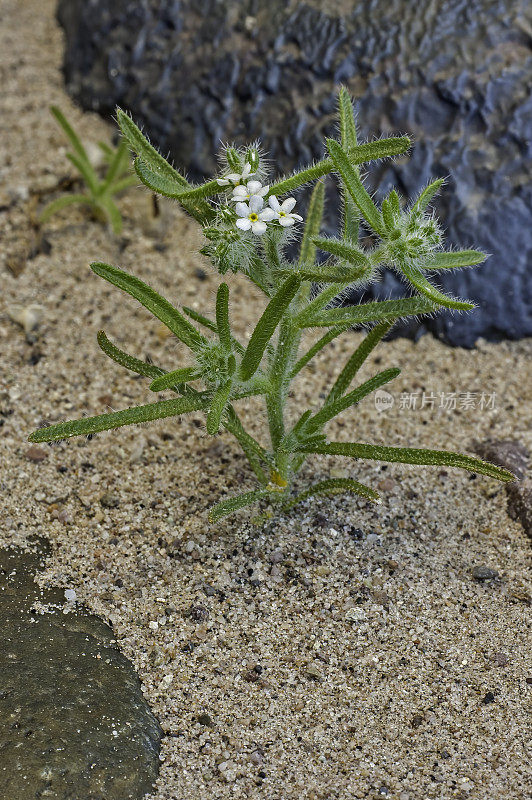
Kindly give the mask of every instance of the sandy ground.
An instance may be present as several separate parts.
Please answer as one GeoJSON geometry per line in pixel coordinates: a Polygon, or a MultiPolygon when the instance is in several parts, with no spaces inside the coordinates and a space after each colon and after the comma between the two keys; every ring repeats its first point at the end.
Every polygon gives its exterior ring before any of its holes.
{"type": "MultiPolygon", "coordinates": [[[[530,671],[528,542],[521,527],[507,516],[505,491],[494,481],[460,472],[314,459],[313,475],[353,475],[382,489],[383,503],[378,509],[348,497],[308,502],[297,512],[257,528],[245,514],[213,527],[205,514],[211,502],[254,484],[243,458],[227,435],[209,440],[199,416],[47,446],[44,461],[30,462],[26,437],[39,424],[150,401],[147,381],[135,379],[105,358],[95,343],[100,326],[121,346],[170,368],[184,363],[181,349],[144,310],[89,272],[89,260],[108,260],[134,272],[175,301],[211,310],[217,281],[194,251],[200,241],[195,226],[169,206],[154,220],[148,195],[134,188],[121,202],[126,224],[120,240],[76,210],[65,211],[47,226],[42,246],[27,219],[70,173],[61,135],[46,108],[56,101],[87,139],[109,138],[112,130],[92,114],[81,115],[64,94],[59,71],[62,43],[50,0],[0,0],[0,235],[3,239],[0,308],[1,514],[0,544],[23,543],[36,532],[48,536],[55,550],[44,579],[75,589],[80,600],[112,623],[124,653],[135,663],[147,697],[165,729],[160,777],[151,800],[390,798],[400,800],[525,798],[532,789],[526,718],[530,671]],[[13,304],[43,306],[43,323],[29,341],[7,314],[13,304]],[[473,579],[472,568],[483,564],[499,575],[484,582],[473,579]]],[[[530,446],[530,403],[525,381],[531,343],[479,344],[474,351],[451,350],[427,337],[416,344],[403,340],[383,345],[365,367],[364,379],[377,367],[401,365],[404,371],[391,387],[395,406],[380,415],[368,399],[339,423],[334,434],[345,439],[471,450],[473,440],[513,438],[530,446]],[[403,408],[402,393],[474,393],[474,407],[440,408],[403,408]],[[482,392],[493,400],[495,407],[480,408],[482,392]]],[[[301,378],[293,402],[314,401],[359,337],[350,333],[301,378]]],[[[235,327],[243,338],[260,305],[241,280],[232,279],[235,327]]],[[[257,418],[252,406],[242,411],[253,431],[257,418]]]]}

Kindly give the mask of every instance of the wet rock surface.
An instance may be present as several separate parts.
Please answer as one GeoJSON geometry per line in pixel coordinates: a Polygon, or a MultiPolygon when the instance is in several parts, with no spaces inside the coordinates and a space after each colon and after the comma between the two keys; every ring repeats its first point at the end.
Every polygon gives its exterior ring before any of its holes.
{"type": "Polygon", "coordinates": [[[0,551],[0,627],[2,631],[2,646],[0,650],[0,796],[12,800],[47,797],[57,800],[121,800],[143,797],[151,788],[158,773],[161,729],[141,693],[138,679],[132,666],[116,647],[111,628],[97,617],[80,612],[63,613],[64,593],[60,590],[40,591],[33,579],[42,559],[41,555],[14,549],[0,551]],[[53,613],[41,613],[47,605],[53,613]]]}
{"type": "MultiPolygon", "coordinates": [[[[451,245],[462,247],[475,245],[494,255],[480,270],[450,271],[440,277],[445,290],[476,300],[480,306],[471,316],[446,314],[400,329],[413,337],[427,329],[455,344],[471,346],[479,336],[494,340],[532,335],[530,270],[526,269],[532,246],[532,168],[529,133],[532,110],[532,27],[527,0],[439,0],[422,8],[405,0],[371,0],[365,3],[210,0],[116,0],[112,5],[105,1],[59,0],[58,15],[66,33],[65,73],[68,90],[83,107],[111,115],[117,103],[131,111],[137,122],[145,125],[154,142],[197,178],[213,173],[219,141],[245,142],[259,136],[281,170],[289,170],[321,155],[323,136],[335,133],[335,95],[338,83],[344,82],[358,99],[361,138],[368,138],[400,131],[412,134],[416,143],[410,157],[372,165],[368,179],[378,198],[394,184],[409,197],[434,176],[449,176],[447,189],[436,202],[451,245]]],[[[397,278],[390,273],[370,291],[381,297],[402,292],[397,278]]]]}

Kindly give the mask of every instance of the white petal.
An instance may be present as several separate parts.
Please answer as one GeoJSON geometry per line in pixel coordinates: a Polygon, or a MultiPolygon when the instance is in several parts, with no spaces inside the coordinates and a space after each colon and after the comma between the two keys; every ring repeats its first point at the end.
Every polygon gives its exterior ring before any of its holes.
{"type": "Polygon", "coordinates": [[[266,195],[269,189],[269,187],[268,185],[263,187],[258,191],[255,193],[263,197],[266,195]]]}
{"type": "Polygon", "coordinates": [[[244,200],[249,197],[246,187],[242,186],[238,186],[233,189],[233,194],[232,199],[235,201],[244,200]]]}
{"type": "Polygon", "coordinates": [[[282,203],[281,208],[285,213],[290,213],[294,207],[296,203],[296,202],[295,198],[288,198],[282,203]]]}
{"type": "Polygon", "coordinates": [[[252,180],[254,181],[249,181],[247,184],[247,189],[249,194],[258,194],[262,187],[262,183],[258,181],[252,180]]]}
{"type": "Polygon", "coordinates": [[[274,211],[279,212],[281,208],[281,207],[277,198],[275,195],[273,195],[269,197],[269,201],[268,201],[270,206],[274,211]]]}
{"type": "Polygon", "coordinates": [[[262,197],[256,195],[252,195],[249,200],[249,205],[250,211],[255,213],[259,212],[262,208],[264,204],[262,197]]]}
{"type": "Polygon", "coordinates": [[[266,223],[261,221],[258,221],[251,224],[252,232],[257,235],[261,235],[265,232],[267,228],[266,223]]]}
{"type": "Polygon", "coordinates": [[[263,221],[268,222],[273,220],[277,218],[277,213],[270,208],[264,208],[259,214],[259,219],[263,221]]]}
{"type": "Polygon", "coordinates": [[[247,162],[244,167],[242,172],[242,176],[240,177],[244,178],[248,177],[251,173],[251,163],[247,162]]]}
{"type": "Polygon", "coordinates": [[[231,173],[226,176],[226,177],[230,182],[235,183],[239,183],[241,179],[241,175],[240,175],[236,173],[231,173]]]}
{"type": "Polygon", "coordinates": [[[303,217],[298,214],[291,214],[292,219],[298,221],[303,221],[303,217]]]}
{"type": "Polygon", "coordinates": [[[236,214],[240,217],[248,217],[250,213],[250,208],[246,203],[238,202],[235,207],[236,214]]]}
{"type": "Polygon", "coordinates": [[[242,218],[237,219],[236,222],[236,226],[240,229],[244,231],[246,231],[250,229],[252,225],[252,224],[248,217],[244,218],[240,217],[242,218]]]}
{"type": "Polygon", "coordinates": [[[217,181],[218,185],[222,186],[226,186],[229,185],[230,181],[228,179],[224,178],[218,178],[217,181]]]}
{"type": "Polygon", "coordinates": [[[281,216],[279,219],[279,224],[283,227],[288,227],[293,225],[294,221],[292,217],[290,216],[281,216]]]}

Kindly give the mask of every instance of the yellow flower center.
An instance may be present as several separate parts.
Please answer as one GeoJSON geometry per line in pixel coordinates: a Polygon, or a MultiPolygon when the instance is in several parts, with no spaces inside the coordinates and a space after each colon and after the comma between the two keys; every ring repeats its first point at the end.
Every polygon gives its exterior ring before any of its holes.
{"type": "Polygon", "coordinates": [[[279,216],[283,217],[286,216],[286,213],[282,211],[280,211],[279,214],[279,216]]]}
{"type": "Polygon", "coordinates": [[[250,221],[255,222],[259,219],[257,214],[255,213],[251,213],[249,216],[250,221]]]}

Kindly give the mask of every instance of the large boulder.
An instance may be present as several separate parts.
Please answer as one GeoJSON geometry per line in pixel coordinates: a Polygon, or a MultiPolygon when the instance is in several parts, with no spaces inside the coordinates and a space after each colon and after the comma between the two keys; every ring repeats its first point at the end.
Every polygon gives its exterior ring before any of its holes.
{"type": "MultiPolygon", "coordinates": [[[[404,0],[309,0],[305,3],[272,0],[59,0],[58,16],[66,32],[65,73],[68,90],[85,107],[111,116],[116,103],[129,110],[158,146],[197,179],[213,173],[219,141],[261,139],[280,170],[289,170],[321,155],[323,138],[335,130],[335,95],[339,83],[345,83],[358,99],[360,134],[364,139],[402,131],[413,135],[416,142],[410,157],[374,164],[367,177],[378,198],[394,183],[409,197],[435,176],[449,176],[448,187],[436,203],[452,246],[485,248],[492,256],[483,268],[445,274],[440,283],[450,292],[477,300],[481,308],[469,315],[442,314],[422,325],[453,344],[471,346],[480,335],[489,339],[532,335],[530,271],[526,269],[532,248],[532,170],[530,136],[532,121],[532,25],[527,13],[528,0],[441,0],[420,4],[404,0]]],[[[381,296],[401,292],[397,277],[390,274],[370,291],[381,296]]],[[[408,332],[420,333],[416,324],[408,332]]]]}

